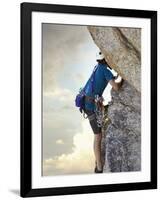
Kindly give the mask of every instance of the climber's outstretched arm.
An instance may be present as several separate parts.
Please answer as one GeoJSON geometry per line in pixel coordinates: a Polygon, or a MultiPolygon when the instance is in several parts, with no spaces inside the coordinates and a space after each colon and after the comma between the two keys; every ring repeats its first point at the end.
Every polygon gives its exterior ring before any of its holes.
{"type": "Polygon", "coordinates": [[[122,78],[120,82],[114,82],[116,81],[112,79],[112,80],[109,81],[109,82],[114,90],[118,91],[122,85],[123,84],[123,80],[122,78]]]}

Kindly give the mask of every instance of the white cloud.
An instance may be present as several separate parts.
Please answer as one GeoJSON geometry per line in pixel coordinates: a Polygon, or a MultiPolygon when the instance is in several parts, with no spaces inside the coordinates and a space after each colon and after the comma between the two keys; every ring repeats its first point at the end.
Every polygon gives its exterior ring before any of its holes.
{"type": "Polygon", "coordinates": [[[66,174],[93,173],[94,163],[93,144],[93,133],[89,124],[88,120],[83,120],[82,124],[83,128],[83,129],[82,133],[78,133],[74,135],[73,140],[73,146],[72,153],[65,154],[65,153],[59,156],[56,156],[52,158],[48,159],[45,160],[43,166],[43,175],[53,175],[60,174],[58,175],[66,174]]]}
{"type": "Polygon", "coordinates": [[[58,139],[57,141],[56,139],[56,144],[60,144],[60,145],[64,144],[64,141],[62,139],[58,139]]]}
{"type": "Polygon", "coordinates": [[[68,88],[63,88],[55,87],[53,91],[49,92],[45,92],[42,94],[46,97],[52,97],[59,100],[60,101],[72,101],[74,99],[74,95],[71,90],[67,89],[68,88]]]}

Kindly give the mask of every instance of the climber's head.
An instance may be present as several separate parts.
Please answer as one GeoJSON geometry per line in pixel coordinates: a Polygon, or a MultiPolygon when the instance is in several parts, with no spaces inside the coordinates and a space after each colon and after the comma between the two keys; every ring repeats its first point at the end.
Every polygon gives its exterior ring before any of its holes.
{"type": "Polygon", "coordinates": [[[99,51],[96,55],[96,61],[101,64],[105,64],[109,67],[108,68],[112,69],[108,63],[107,63],[103,54],[99,51]]]}
{"type": "Polygon", "coordinates": [[[106,61],[104,55],[102,54],[103,53],[99,51],[96,55],[96,60],[99,64],[100,63],[106,64],[106,61]]]}
{"type": "Polygon", "coordinates": [[[99,61],[104,59],[105,58],[101,51],[99,51],[96,55],[96,60],[99,61]]]}

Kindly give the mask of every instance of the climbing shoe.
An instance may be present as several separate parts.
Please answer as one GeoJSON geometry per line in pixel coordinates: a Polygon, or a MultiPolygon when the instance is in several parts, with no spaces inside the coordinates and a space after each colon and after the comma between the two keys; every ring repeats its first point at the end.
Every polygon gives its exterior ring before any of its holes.
{"type": "Polygon", "coordinates": [[[102,170],[98,170],[96,161],[95,164],[94,174],[95,173],[103,173],[103,168],[102,170]]]}

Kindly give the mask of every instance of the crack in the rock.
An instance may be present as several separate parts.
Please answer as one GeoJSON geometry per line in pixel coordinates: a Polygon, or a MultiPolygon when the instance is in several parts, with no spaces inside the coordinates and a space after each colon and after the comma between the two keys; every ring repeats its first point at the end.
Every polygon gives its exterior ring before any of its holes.
{"type": "Polygon", "coordinates": [[[122,32],[119,28],[114,28],[118,35],[120,35],[120,38],[122,38],[120,41],[123,43],[126,48],[133,51],[138,59],[141,60],[141,56],[140,53],[136,48],[128,39],[122,32]]]}

